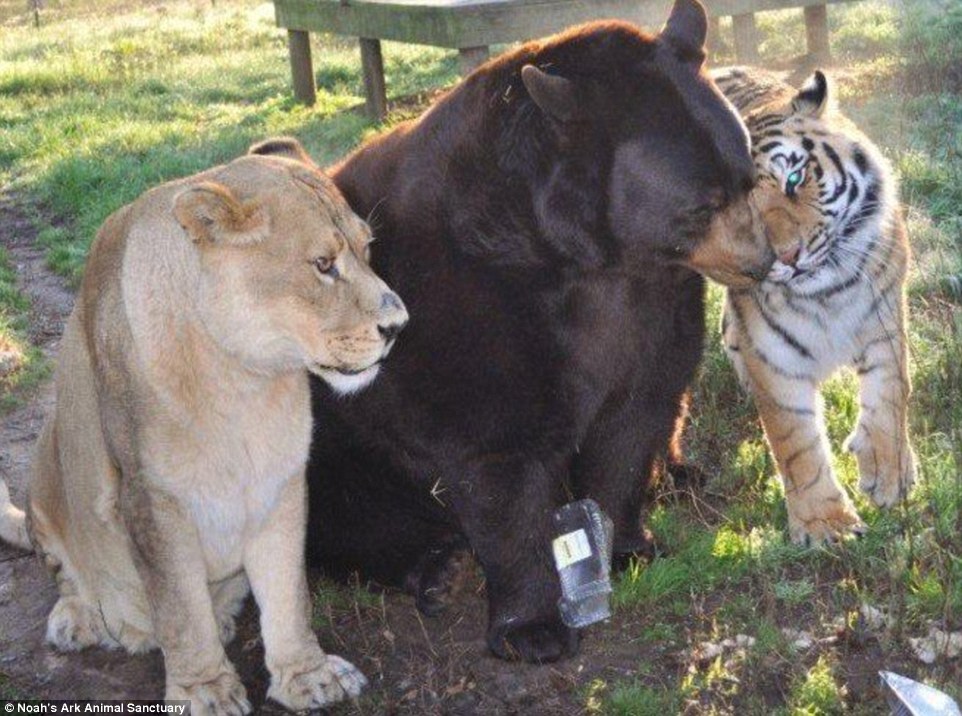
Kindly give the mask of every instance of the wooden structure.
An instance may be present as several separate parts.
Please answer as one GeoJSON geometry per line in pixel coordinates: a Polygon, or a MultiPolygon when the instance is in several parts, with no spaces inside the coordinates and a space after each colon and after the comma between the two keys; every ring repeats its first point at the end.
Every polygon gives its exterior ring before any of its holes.
{"type": "MultiPolygon", "coordinates": [[[[368,111],[373,118],[383,118],[387,108],[381,39],[459,49],[461,74],[465,75],[487,59],[489,45],[525,40],[551,34],[577,23],[604,18],[619,18],[650,28],[659,28],[669,13],[671,0],[274,0],[277,25],[288,30],[290,57],[295,95],[302,102],[313,104],[316,98],[309,37],[309,32],[325,32],[359,37],[368,111]]],[[[712,18],[712,28],[717,30],[717,17],[732,16],[736,54],[740,62],[752,63],[758,59],[754,12],[799,7],[804,8],[809,53],[823,60],[828,57],[828,32],[826,3],[845,0],[703,0],[712,18]]]]}

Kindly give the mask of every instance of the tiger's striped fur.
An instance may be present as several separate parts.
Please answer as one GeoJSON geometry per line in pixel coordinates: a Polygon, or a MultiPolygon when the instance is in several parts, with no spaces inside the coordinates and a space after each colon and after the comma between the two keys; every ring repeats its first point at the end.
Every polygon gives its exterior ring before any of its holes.
{"type": "Polygon", "coordinates": [[[893,173],[874,145],[831,106],[827,78],[819,71],[798,91],[767,72],[734,67],[714,72],[715,82],[742,114],[751,135],[759,182],[754,194],[779,259],[767,278],[752,289],[728,290],[723,319],[723,344],[742,382],[752,394],[785,487],[791,537],[798,543],[823,542],[863,528],[858,514],[833,472],[819,385],[842,366],[854,366],[860,380],[860,409],[857,423],[845,446],[857,456],[861,487],[878,506],[890,506],[905,497],[915,478],[915,461],[907,430],[909,390],[904,285],[910,253],[893,173]]]}

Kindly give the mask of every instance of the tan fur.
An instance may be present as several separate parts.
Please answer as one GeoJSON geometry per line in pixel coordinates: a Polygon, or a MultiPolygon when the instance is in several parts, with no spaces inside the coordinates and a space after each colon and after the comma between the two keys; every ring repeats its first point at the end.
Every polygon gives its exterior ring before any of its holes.
{"type": "Polygon", "coordinates": [[[251,587],[259,606],[272,697],[291,709],[317,708],[360,691],[365,678],[345,660],[323,653],[310,629],[310,604],[302,558],[306,515],[304,471],[312,428],[306,367],[341,388],[358,389],[377,372],[377,362],[389,349],[378,328],[405,322],[404,307],[363,260],[371,233],[317,169],[279,157],[246,157],[196,176],[159,187],[108,218],[92,248],[81,291],[63,337],[56,379],[57,402],[39,441],[28,506],[33,542],[57,575],[60,597],[48,619],[48,640],[67,651],[97,644],[140,652],[160,645],[165,655],[167,699],[190,699],[194,714],[241,714],[250,710],[243,687],[221,646],[233,636],[233,619],[251,587]],[[337,279],[320,274],[311,261],[336,256],[337,279]]]}
{"type": "Polygon", "coordinates": [[[736,204],[716,214],[709,228],[707,235],[688,259],[687,265],[729,287],[739,288],[746,287],[763,278],[774,261],[774,256],[767,239],[765,226],[753,196],[748,201],[736,204]]]}
{"type": "Polygon", "coordinates": [[[854,366],[860,378],[860,415],[846,446],[858,459],[861,487],[878,506],[891,506],[906,496],[915,479],[915,463],[908,432],[909,382],[904,287],[910,252],[891,168],[870,141],[832,107],[830,93],[813,102],[760,71],[721,71],[720,85],[744,113],[750,130],[757,122],[765,126],[753,140],[757,145],[777,141],[771,152],[756,150],[757,186],[753,194],[777,256],[798,256],[797,265],[804,275],[796,276],[794,267],[777,262],[768,280],[749,290],[729,290],[725,310],[724,344],[742,381],[752,391],[766,435],[784,482],[791,536],[796,542],[831,541],[861,527],[860,517],[833,472],[819,385],[841,366],[854,366]],[[864,202],[870,188],[876,198],[876,208],[847,233],[833,223],[837,217],[859,215],[852,205],[851,185],[856,184],[855,200],[864,202]],[[776,161],[776,154],[809,157],[803,181],[790,197],[784,187],[790,169],[776,161]],[[831,246],[838,243],[830,261],[817,258],[822,247],[831,246]],[[836,169],[839,163],[846,169],[844,183],[836,169]]]}

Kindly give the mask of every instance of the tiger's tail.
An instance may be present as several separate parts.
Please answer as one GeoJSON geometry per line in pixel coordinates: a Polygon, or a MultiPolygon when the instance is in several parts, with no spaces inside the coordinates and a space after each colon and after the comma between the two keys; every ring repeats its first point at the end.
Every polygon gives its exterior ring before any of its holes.
{"type": "Polygon", "coordinates": [[[0,478],[0,539],[12,545],[32,551],[32,546],[28,536],[26,525],[26,516],[24,511],[14,506],[10,499],[9,491],[5,482],[0,478]]]}

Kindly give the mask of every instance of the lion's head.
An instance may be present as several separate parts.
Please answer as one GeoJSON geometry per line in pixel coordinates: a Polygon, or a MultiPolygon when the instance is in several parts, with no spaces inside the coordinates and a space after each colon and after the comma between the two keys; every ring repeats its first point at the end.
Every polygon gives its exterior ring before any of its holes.
{"type": "Polygon", "coordinates": [[[368,245],[372,239],[371,230],[349,207],[329,179],[313,165],[282,157],[252,156],[238,159],[204,181],[189,185],[174,198],[174,213],[200,254],[199,317],[214,340],[247,368],[268,374],[307,367],[340,393],[351,393],[372,382],[408,316],[402,301],[368,266],[368,245]]]}

